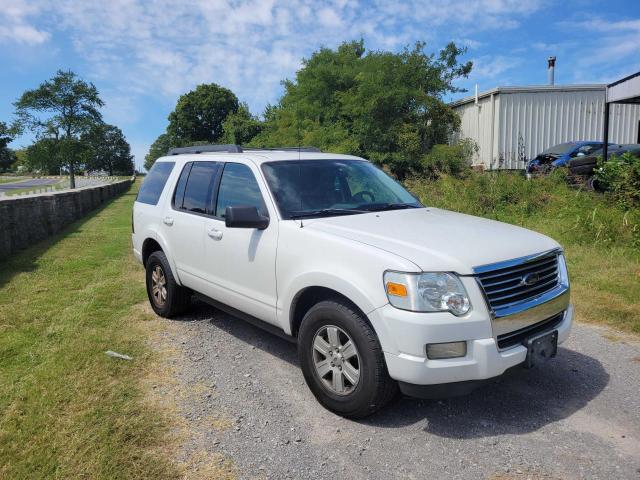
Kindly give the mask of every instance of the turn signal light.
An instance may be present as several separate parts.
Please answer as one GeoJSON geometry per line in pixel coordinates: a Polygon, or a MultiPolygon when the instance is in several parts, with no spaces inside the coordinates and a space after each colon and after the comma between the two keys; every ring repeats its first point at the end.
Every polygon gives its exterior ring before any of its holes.
{"type": "Polygon", "coordinates": [[[402,297],[406,297],[407,295],[407,289],[405,285],[397,283],[392,282],[388,282],[387,285],[387,294],[402,297]]]}

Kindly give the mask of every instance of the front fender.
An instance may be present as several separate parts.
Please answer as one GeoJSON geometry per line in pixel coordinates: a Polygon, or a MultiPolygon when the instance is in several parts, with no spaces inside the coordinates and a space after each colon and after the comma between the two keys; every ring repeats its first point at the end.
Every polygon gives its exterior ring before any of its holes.
{"type": "MultiPolygon", "coordinates": [[[[292,335],[292,312],[295,297],[304,290],[311,287],[323,287],[335,291],[350,300],[365,314],[375,331],[381,344],[390,347],[396,344],[386,323],[374,312],[389,302],[381,286],[381,295],[376,298],[368,295],[354,284],[334,274],[322,272],[309,272],[300,275],[292,281],[284,294],[279,299],[283,308],[279,308],[281,325],[287,334],[292,335]]],[[[379,283],[382,287],[382,278],[379,283]]]]}

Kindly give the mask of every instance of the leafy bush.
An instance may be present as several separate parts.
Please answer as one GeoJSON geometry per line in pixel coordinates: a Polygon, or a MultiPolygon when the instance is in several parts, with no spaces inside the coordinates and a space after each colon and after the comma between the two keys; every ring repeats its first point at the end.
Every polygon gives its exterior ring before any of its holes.
{"type": "Polygon", "coordinates": [[[479,149],[477,145],[472,139],[464,139],[453,145],[440,144],[434,145],[430,152],[422,157],[421,164],[423,172],[428,178],[433,179],[437,178],[444,174],[459,178],[463,178],[467,176],[471,170],[472,159],[479,149]]]}
{"type": "Polygon", "coordinates": [[[614,156],[604,163],[602,156],[598,160],[598,168],[595,175],[599,187],[607,191],[619,205],[626,209],[632,208],[636,206],[640,206],[640,158],[634,156],[629,153],[626,153],[621,156],[614,156]]]}
{"type": "Polygon", "coordinates": [[[321,48],[306,59],[294,79],[283,81],[284,94],[277,105],[266,108],[264,129],[251,141],[255,146],[300,145],[312,145],[331,152],[349,153],[369,158],[401,179],[421,171],[421,159],[436,144],[445,142],[451,133],[459,127],[460,118],[443,99],[449,94],[461,91],[456,85],[457,79],[466,77],[471,70],[471,62],[460,62],[465,50],[450,43],[437,54],[426,53],[424,42],[398,52],[366,50],[363,40],[343,43],[335,49],[321,48]]]}
{"type": "Polygon", "coordinates": [[[559,170],[548,176],[527,180],[522,174],[509,172],[492,172],[480,173],[472,171],[463,179],[455,178],[450,175],[441,175],[436,181],[413,179],[406,182],[407,187],[427,205],[494,219],[534,229],[548,235],[565,244],[631,247],[640,253],[640,209],[636,208],[626,211],[595,193],[571,189],[566,183],[565,172],[559,170]]]}

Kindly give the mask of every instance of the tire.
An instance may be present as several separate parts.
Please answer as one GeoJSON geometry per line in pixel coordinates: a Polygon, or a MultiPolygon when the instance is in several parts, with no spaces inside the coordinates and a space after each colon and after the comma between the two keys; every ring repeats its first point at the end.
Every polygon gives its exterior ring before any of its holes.
{"type": "Polygon", "coordinates": [[[163,251],[156,251],[151,254],[148,259],[146,265],[146,288],[150,304],[155,313],[166,318],[170,318],[182,313],[190,306],[191,300],[191,292],[187,289],[177,284],[173,275],[167,259],[163,251]],[[154,285],[164,286],[164,291],[154,290],[154,285]],[[159,277],[160,283],[155,282],[154,278],[154,274],[159,277]]]}
{"type": "Polygon", "coordinates": [[[593,176],[588,179],[588,188],[593,191],[600,192],[604,191],[604,189],[600,181],[594,176],[593,176]]]}
{"type": "Polygon", "coordinates": [[[319,302],[310,309],[303,318],[298,337],[298,353],[302,371],[308,386],[319,402],[326,408],[342,416],[350,418],[361,418],[372,414],[382,408],[392,400],[398,391],[397,383],[389,377],[381,346],[375,332],[361,313],[346,301],[338,298],[319,302]],[[336,342],[330,342],[329,334],[337,334],[338,340],[337,344],[347,348],[336,347],[336,342]],[[354,384],[348,380],[355,377],[354,370],[358,371],[357,380],[354,384]],[[319,336],[324,342],[319,342],[320,351],[314,345],[319,336]],[[353,352],[349,346],[349,340],[355,347],[355,356],[350,356],[353,352]],[[329,347],[331,354],[321,353],[329,347]],[[338,393],[341,385],[344,391],[338,393]]]}

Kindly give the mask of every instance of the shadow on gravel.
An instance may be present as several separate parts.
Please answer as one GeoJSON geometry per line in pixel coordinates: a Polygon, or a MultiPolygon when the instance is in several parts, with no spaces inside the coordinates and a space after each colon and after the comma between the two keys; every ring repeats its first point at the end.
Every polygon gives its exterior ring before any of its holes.
{"type": "MultiPolygon", "coordinates": [[[[517,367],[495,381],[466,396],[440,400],[425,400],[402,398],[371,417],[357,421],[361,424],[381,428],[399,428],[421,422],[425,422],[424,431],[438,436],[457,439],[478,438],[507,434],[522,434],[532,432],[546,425],[568,417],[584,407],[604,389],[609,381],[609,376],[598,359],[561,347],[556,358],[548,363],[529,370],[517,367]]],[[[246,322],[197,301],[188,316],[183,317],[184,321],[210,319],[211,324],[244,342],[298,367],[297,353],[295,345],[246,322]]]]}
{"type": "Polygon", "coordinates": [[[205,303],[194,299],[193,305],[188,314],[178,318],[181,321],[196,321],[206,319],[210,319],[211,324],[249,345],[254,346],[279,358],[299,368],[296,345],[285,339],[266,331],[243,320],[232,316],[205,303]]]}
{"type": "Polygon", "coordinates": [[[502,377],[466,396],[442,400],[420,400],[405,398],[371,418],[366,419],[361,423],[384,428],[394,428],[425,421],[424,431],[439,436],[459,439],[488,437],[496,435],[529,433],[549,424],[565,418],[583,408],[605,388],[609,381],[609,375],[598,360],[575,351],[560,347],[557,357],[546,365],[542,365],[530,370],[515,368],[502,377]]]}

